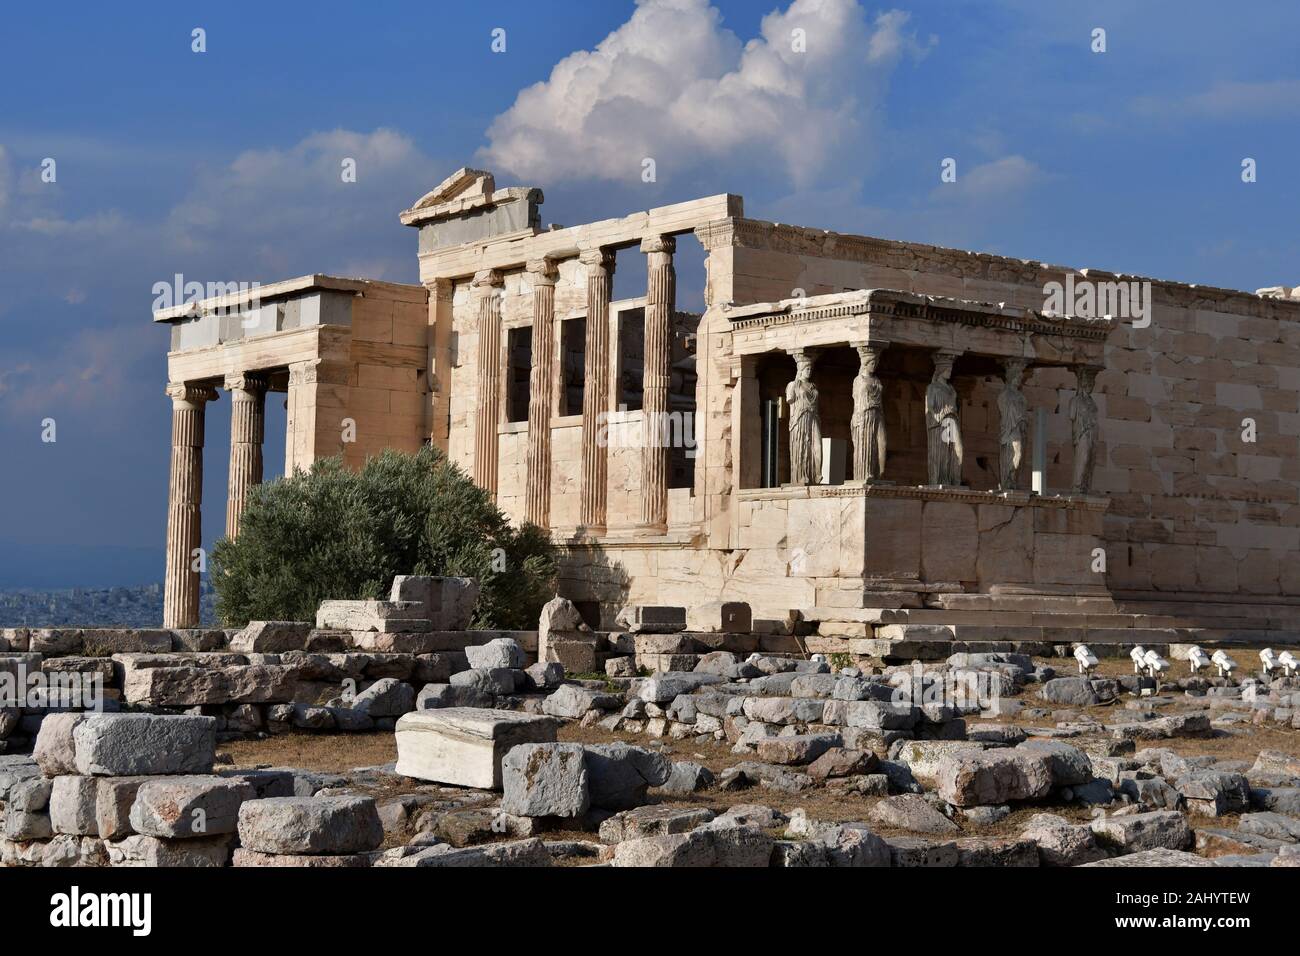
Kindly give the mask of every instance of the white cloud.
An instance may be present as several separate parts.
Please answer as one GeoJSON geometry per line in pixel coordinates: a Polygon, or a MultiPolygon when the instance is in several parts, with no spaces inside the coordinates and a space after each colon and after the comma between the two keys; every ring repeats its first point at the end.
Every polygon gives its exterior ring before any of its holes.
{"type": "Polygon", "coordinates": [[[1168,97],[1150,96],[1137,98],[1132,105],[1134,111],[1142,115],[1159,117],[1178,116],[1195,116],[1219,119],[1290,116],[1300,113],[1300,80],[1277,80],[1262,82],[1246,82],[1226,81],[1218,83],[1208,89],[1182,97],[1168,97]]]}
{"type": "Polygon", "coordinates": [[[956,181],[951,183],[941,183],[932,190],[930,198],[940,201],[982,202],[1007,199],[1023,193],[1042,182],[1047,176],[1038,165],[1019,154],[1007,156],[963,170],[959,160],[956,181]]]}
{"type": "Polygon", "coordinates": [[[774,152],[795,184],[806,185],[833,160],[858,150],[890,71],[904,54],[922,55],[926,50],[906,31],[907,14],[891,10],[869,22],[857,0],[796,0],[763,18],[759,36],[744,43],[722,24],[721,14],[705,0],[639,0],[633,16],[590,51],[577,51],[557,63],[548,79],[521,91],[513,105],[493,121],[481,157],[489,166],[541,184],[592,177],[625,182],[639,181],[644,157],[655,158],[659,176],[723,159],[770,166],[774,152]],[[796,30],[802,31],[804,51],[797,50],[796,30]]]}

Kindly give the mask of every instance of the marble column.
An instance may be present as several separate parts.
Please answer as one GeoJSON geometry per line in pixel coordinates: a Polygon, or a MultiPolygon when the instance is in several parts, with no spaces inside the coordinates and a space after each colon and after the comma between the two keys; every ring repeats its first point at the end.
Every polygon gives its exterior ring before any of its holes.
{"type": "Polygon", "coordinates": [[[607,462],[610,360],[609,337],[609,307],[615,263],[615,251],[606,247],[584,251],[579,258],[587,271],[587,305],[582,432],[582,456],[580,524],[590,534],[603,534],[607,526],[607,462]]]}
{"type": "Polygon", "coordinates": [[[641,527],[648,531],[667,531],[667,478],[672,430],[668,416],[668,398],[670,386],[675,297],[674,236],[654,236],[641,241],[641,251],[647,255],[647,292],[644,320],[643,426],[641,492],[641,527]]]}
{"type": "Polygon", "coordinates": [[[1077,386],[1069,407],[1074,448],[1074,463],[1072,489],[1075,494],[1086,495],[1091,493],[1098,437],[1099,418],[1097,406],[1091,394],[1098,369],[1090,366],[1076,366],[1075,371],[1077,386]]]}
{"type": "Polygon", "coordinates": [[[528,450],[525,501],[525,519],[543,528],[549,528],[551,477],[551,415],[555,390],[555,348],[554,301],[557,270],[552,259],[529,261],[527,268],[533,285],[533,315],[528,424],[528,450]]]}
{"type": "Polygon", "coordinates": [[[501,297],[503,282],[501,274],[494,269],[476,273],[471,285],[479,297],[477,369],[478,403],[475,431],[475,453],[473,465],[473,476],[476,483],[495,499],[497,488],[498,466],[498,431],[501,409],[501,297]]]}
{"type": "Polygon", "coordinates": [[[242,513],[251,487],[261,483],[263,478],[263,449],[265,410],[266,380],[264,376],[250,373],[227,375],[224,385],[231,398],[231,435],[226,528],[226,536],[232,539],[237,537],[242,513]]]}
{"type": "Polygon", "coordinates": [[[204,437],[205,404],[217,397],[213,387],[183,383],[171,383],[166,390],[172,401],[172,444],[167,527],[163,625],[167,628],[186,628],[199,626],[199,574],[193,567],[194,553],[201,545],[202,456],[204,437]]]}
{"type": "Polygon", "coordinates": [[[860,361],[860,369],[853,385],[852,437],[854,454],[853,477],[855,481],[873,481],[883,478],[887,449],[883,402],[883,385],[875,373],[883,351],[882,347],[860,343],[855,345],[860,361]]]}

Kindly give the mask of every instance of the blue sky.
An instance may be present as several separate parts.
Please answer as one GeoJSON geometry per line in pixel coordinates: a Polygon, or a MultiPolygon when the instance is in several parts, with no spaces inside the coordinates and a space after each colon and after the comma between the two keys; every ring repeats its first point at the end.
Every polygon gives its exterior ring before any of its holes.
{"type": "MultiPolygon", "coordinates": [[[[568,224],[728,190],[745,196],[748,216],[1244,289],[1300,282],[1296,176],[1300,9],[1289,3],[1014,1],[872,4],[843,0],[562,0],[460,4],[375,2],[82,5],[76,12],[9,3],[0,18],[0,587],[128,584],[161,578],[171,411],[164,395],[166,332],[150,323],[151,286],[178,273],[200,281],[269,281],[313,271],[415,281],[415,232],[397,224],[396,214],[459,165],[493,168],[498,183],[542,186],[546,221],[568,224]],[[340,157],[358,159],[358,182],[340,182],[340,157]],[[957,159],[958,183],[940,184],[940,162],[957,159]],[[657,182],[640,181],[642,157],[656,159],[657,182]],[[1258,182],[1240,181],[1244,157],[1257,160],[1258,182]],[[191,52],[191,30],[206,29],[207,53],[191,52]],[[794,28],[805,30],[806,52],[790,55],[794,28]],[[1106,53],[1090,52],[1095,27],[1106,30],[1106,53]],[[41,442],[43,419],[56,420],[57,442],[41,442]],[[57,161],[55,183],[40,181],[44,158],[57,161]],[[492,52],[492,30],[505,29],[506,52],[492,52]]],[[[209,410],[204,543],[212,543],[223,527],[228,402],[209,410]]],[[[268,439],[268,474],[280,471],[283,439],[268,439]]],[[[269,433],[283,426],[283,408],[270,408],[269,433]]]]}

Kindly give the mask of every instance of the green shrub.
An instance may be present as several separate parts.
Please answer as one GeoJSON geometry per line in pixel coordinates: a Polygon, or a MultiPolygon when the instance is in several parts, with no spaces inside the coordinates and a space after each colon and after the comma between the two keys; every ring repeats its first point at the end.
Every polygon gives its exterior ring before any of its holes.
{"type": "Polygon", "coordinates": [[[478,578],[481,590],[473,625],[506,629],[535,629],[541,607],[555,592],[556,554],[546,532],[532,524],[514,528],[489,496],[437,449],[427,447],[413,455],[390,451],[368,460],[359,473],[346,469],[339,458],[319,460],[309,470],[257,486],[250,492],[237,540],[220,539],[214,547],[211,564],[218,616],[226,626],[241,626],[251,620],[313,620],[321,600],[385,598],[397,574],[461,575],[478,578]]]}

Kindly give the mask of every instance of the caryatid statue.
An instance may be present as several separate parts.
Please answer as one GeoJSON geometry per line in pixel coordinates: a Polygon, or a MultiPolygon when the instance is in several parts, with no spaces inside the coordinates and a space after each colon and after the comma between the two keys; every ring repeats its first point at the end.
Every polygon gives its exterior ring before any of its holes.
{"type": "Polygon", "coordinates": [[[1000,490],[1016,490],[1020,487],[1019,476],[1026,446],[1029,427],[1029,418],[1026,398],[1020,388],[1026,365],[1024,360],[1012,359],[1005,362],[1005,382],[997,401],[1000,418],[1000,455],[999,486],[1000,490]]]}
{"type": "Polygon", "coordinates": [[[956,355],[940,352],[935,355],[933,377],[926,391],[926,420],[929,482],[933,485],[957,486],[961,484],[962,463],[964,454],[960,428],[957,392],[950,381],[956,355]]]}
{"type": "Polygon", "coordinates": [[[796,363],[796,377],[786,388],[786,400],[789,410],[789,434],[791,483],[797,485],[817,484],[820,480],[821,466],[821,433],[818,408],[818,391],[812,380],[812,358],[807,350],[800,349],[792,352],[796,363]]]}
{"type": "Polygon", "coordinates": [[[883,476],[887,450],[883,403],[883,385],[875,374],[882,348],[866,345],[856,345],[860,360],[860,370],[853,383],[852,439],[854,452],[853,473],[855,480],[876,480],[883,476]]]}
{"type": "Polygon", "coordinates": [[[1078,366],[1076,370],[1076,391],[1069,408],[1072,425],[1072,432],[1074,447],[1074,465],[1073,488],[1074,494],[1090,494],[1094,467],[1098,428],[1098,410],[1091,393],[1095,381],[1096,369],[1088,366],[1078,366]]]}

